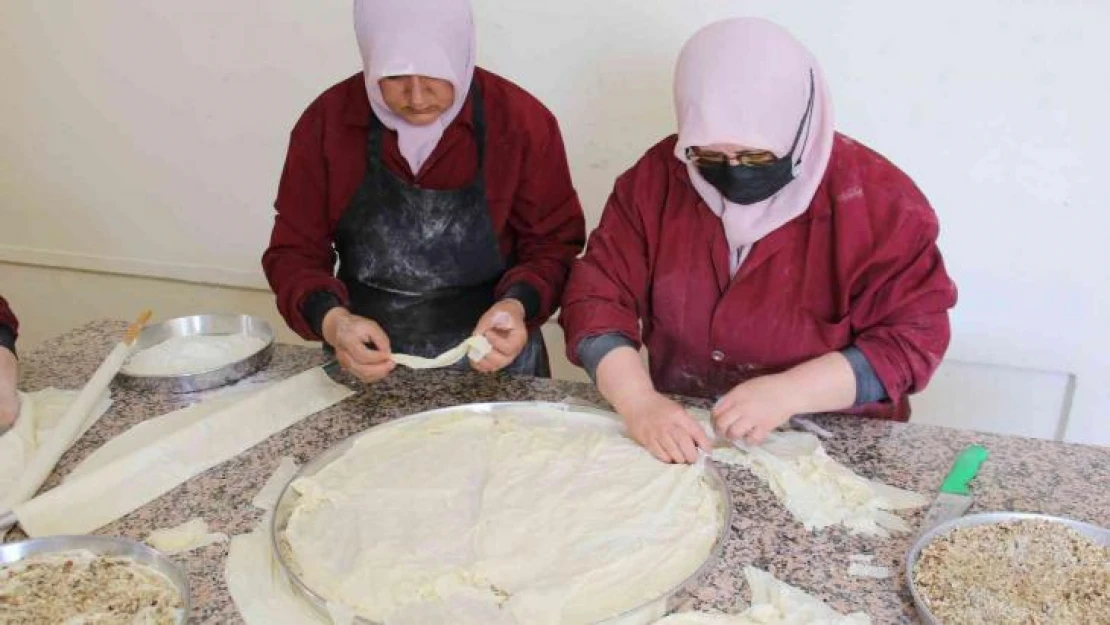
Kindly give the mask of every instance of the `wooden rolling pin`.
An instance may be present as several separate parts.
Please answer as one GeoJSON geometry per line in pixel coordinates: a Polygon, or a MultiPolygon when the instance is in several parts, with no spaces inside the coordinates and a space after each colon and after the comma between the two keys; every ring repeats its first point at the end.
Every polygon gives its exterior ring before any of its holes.
{"type": "Polygon", "coordinates": [[[11,519],[11,510],[34,496],[50,474],[67,449],[72,445],[88,419],[92,410],[133,350],[140,332],[152,315],[151,311],[146,310],[128,328],[123,338],[108,355],[64,413],[50,438],[37,449],[17,482],[7,494],[0,507],[0,526],[11,519]]]}

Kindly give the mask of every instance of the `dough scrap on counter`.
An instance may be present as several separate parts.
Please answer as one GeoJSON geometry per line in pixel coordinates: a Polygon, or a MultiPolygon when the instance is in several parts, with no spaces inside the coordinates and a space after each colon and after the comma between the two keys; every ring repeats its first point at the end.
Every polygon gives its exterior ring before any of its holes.
{"type": "Polygon", "coordinates": [[[269,437],[354,394],[353,390],[331,380],[321,368],[315,367],[226,406],[220,403],[218,408],[196,408],[205,415],[192,420],[196,415],[175,424],[180,427],[139,450],[111,460],[104,465],[70,480],[14,509],[23,529],[32,537],[52,535],[89,533],[146,504],[193,477],[236,456],[269,437]]]}
{"type": "Polygon", "coordinates": [[[270,535],[270,516],[266,513],[252,532],[233,537],[230,543],[228,556],[225,562],[225,577],[230,595],[246,625],[333,625],[329,619],[318,612],[297,593],[273,556],[270,535]]]}
{"type": "MultiPolygon", "coordinates": [[[[544,423],[538,416],[448,413],[416,421],[400,421],[374,428],[355,442],[350,450],[317,473],[292,483],[299,496],[283,536],[306,584],[328,600],[352,606],[361,617],[386,624],[424,622],[450,605],[482,615],[482,622],[518,625],[594,623],[655,600],[698,568],[716,541],[721,520],[719,495],[705,478],[705,466],[663,465],[623,434],[615,421],[597,419],[597,425],[568,425],[564,413],[544,423]],[[499,620],[489,618],[489,610],[496,606],[499,620]]],[[[448,623],[461,623],[454,612],[448,623]]]]}
{"type": "Polygon", "coordinates": [[[176,555],[214,544],[228,541],[228,536],[223,533],[210,533],[207,522],[201,518],[194,518],[174,527],[155,530],[148,535],[145,542],[156,550],[168,555],[176,555]]]}
{"type": "Polygon", "coordinates": [[[173,337],[131,355],[122,368],[124,374],[137,376],[190,375],[212,371],[247,358],[266,347],[266,341],[253,336],[238,333],[225,335],[193,335],[173,337]]]}
{"type": "MultiPolygon", "coordinates": [[[[4,502],[9,491],[18,481],[23,470],[43,441],[48,440],[62,416],[78,395],[78,391],[48,388],[32,393],[19,393],[20,403],[19,417],[12,428],[0,436],[0,502],[4,502]]],[[[112,402],[106,391],[75,438],[80,438],[110,407],[112,402]]]]}
{"type": "Polygon", "coordinates": [[[482,359],[492,351],[492,346],[484,336],[471,336],[455,347],[434,358],[430,358],[401,354],[392,354],[391,359],[398,364],[413,369],[425,369],[440,368],[452,365],[467,355],[473,361],[478,361],[482,359]]]}
{"type": "Polygon", "coordinates": [[[823,529],[833,525],[842,525],[852,533],[886,537],[892,532],[909,532],[912,528],[902,519],[888,511],[917,508],[928,504],[928,499],[917,493],[897,488],[859,476],[827,455],[819,439],[811,433],[787,431],[776,433],[776,437],[760,447],[750,447],[743,451],[730,446],[714,448],[713,459],[724,463],[748,468],[767,483],[779,500],[807,530],[823,529]]]}
{"type": "Polygon", "coordinates": [[[886,579],[892,576],[891,568],[882,566],[856,562],[852,562],[849,566],[848,571],[848,575],[854,577],[863,577],[877,579],[886,579]]]}
{"type": "Polygon", "coordinates": [[[282,457],[277,467],[252,500],[252,506],[263,510],[272,511],[277,504],[283,489],[300,469],[292,457],[282,457]]]}
{"type": "Polygon", "coordinates": [[[870,625],[872,621],[869,616],[861,612],[844,615],[837,612],[821,600],[799,589],[777,579],[769,573],[753,567],[745,567],[745,574],[751,593],[752,599],[750,607],[737,614],[715,614],[700,612],[686,612],[674,614],[656,622],[655,625],[870,625]]]}

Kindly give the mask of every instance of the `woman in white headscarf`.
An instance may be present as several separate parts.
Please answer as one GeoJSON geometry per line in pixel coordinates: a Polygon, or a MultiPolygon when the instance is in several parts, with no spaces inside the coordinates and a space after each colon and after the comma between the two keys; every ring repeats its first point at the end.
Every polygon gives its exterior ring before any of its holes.
{"type": "Polygon", "coordinates": [[[547,376],[550,367],[539,328],[558,306],[570,265],[584,243],[584,219],[570,176],[558,123],[549,111],[521,88],[475,65],[475,35],[469,0],[355,0],[354,18],[364,71],[328,89],[305,112],[294,128],[276,203],[277,217],[263,265],[284,318],[301,336],[329,343],[342,366],[366,381],[379,380],[394,369],[393,352],[433,358],[475,333],[487,337],[494,349],[473,367],[547,376]]]}
{"type": "Polygon", "coordinates": [[[632,435],[662,461],[693,462],[711,442],[691,416],[662,392],[718,399],[712,415],[717,435],[756,443],[795,414],[840,411],[898,420],[909,418],[907,395],[924,387],[942,358],[949,341],[948,309],[955,304],[957,290],[945,271],[936,243],[938,225],[935,213],[910,179],[884,158],[835,130],[828,85],[816,59],[785,30],[764,20],[745,18],[720,21],[701,30],[683,48],[676,71],[674,91],[679,133],[661,141],[619,179],[584,258],[574,266],[561,313],[570,359],[583,364],[626,422],[632,435]],[[636,349],[647,347],[651,371],[646,371],[636,349]]]}

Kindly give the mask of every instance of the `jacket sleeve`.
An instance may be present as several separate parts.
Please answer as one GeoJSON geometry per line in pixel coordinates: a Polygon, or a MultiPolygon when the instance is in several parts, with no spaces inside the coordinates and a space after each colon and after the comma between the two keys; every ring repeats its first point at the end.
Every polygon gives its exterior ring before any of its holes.
{"type": "Polygon", "coordinates": [[[939,229],[935,215],[923,197],[914,188],[912,193],[901,196],[909,203],[901,212],[905,216],[894,224],[857,281],[850,314],[855,339],[854,344],[867,358],[892,402],[898,403],[908,394],[923,390],[941,362],[950,341],[949,309],[955,305],[957,297],[956,286],[946,272],[941,254],[936,243],[939,229]]]}
{"type": "Polygon", "coordinates": [[[640,199],[637,195],[646,191],[637,181],[643,177],[638,171],[644,167],[642,162],[618,180],[605,208],[598,228],[591,234],[586,254],[574,264],[559,319],[566,336],[567,357],[581,367],[579,344],[585,339],[606,335],[620,335],[639,348],[641,344],[640,321],[647,312],[647,298],[650,276],[647,235],[636,204],[640,199]]]}
{"type": "Polygon", "coordinates": [[[5,299],[0,296],[0,346],[15,352],[15,342],[18,335],[18,320],[5,299]]]}
{"type": "Polygon", "coordinates": [[[515,234],[514,251],[515,263],[500,280],[496,293],[497,297],[517,297],[524,303],[530,326],[541,326],[557,309],[562,296],[571,264],[581,251],[585,240],[585,222],[580,201],[573,186],[561,133],[554,117],[548,114],[547,130],[525,155],[524,174],[514,198],[507,225],[515,234]]]}
{"type": "Polygon", "coordinates": [[[262,264],[269,283],[276,296],[278,309],[290,327],[307,341],[321,339],[302,309],[309,295],[322,292],[333,294],[343,306],[348,304],[348,296],[345,286],[333,275],[336,256],[333,246],[334,229],[328,214],[328,198],[321,117],[310,107],[293,130],[275,204],[276,216],[269,246],[262,256],[262,264]]]}

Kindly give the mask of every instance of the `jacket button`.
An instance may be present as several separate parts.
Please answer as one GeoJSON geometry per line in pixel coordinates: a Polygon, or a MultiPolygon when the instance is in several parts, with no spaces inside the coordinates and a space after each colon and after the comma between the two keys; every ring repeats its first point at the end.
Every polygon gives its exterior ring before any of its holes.
{"type": "Polygon", "coordinates": [[[712,360],[719,363],[724,361],[726,355],[722,351],[718,350],[714,350],[711,354],[712,360]]]}

